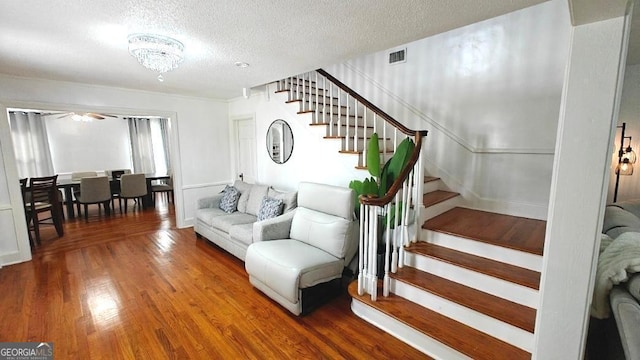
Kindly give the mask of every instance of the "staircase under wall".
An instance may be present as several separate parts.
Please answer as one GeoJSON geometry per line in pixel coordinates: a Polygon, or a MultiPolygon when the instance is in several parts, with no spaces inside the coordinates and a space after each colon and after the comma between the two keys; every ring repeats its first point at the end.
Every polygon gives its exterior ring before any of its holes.
{"type": "MultiPolygon", "coordinates": [[[[528,359],[533,354],[536,311],[539,304],[539,287],[546,223],[542,221],[467,208],[460,195],[449,190],[439,178],[426,175],[424,179],[423,193],[418,241],[405,248],[405,256],[397,272],[391,274],[389,297],[379,296],[374,302],[368,294],[358,295],[356,282],[349,286],[353,312],[365,320],[404,341],[430,356],[441,359],[528,359]]],[[[340,142],[338,152],[354,157],[354,167],[363,170],[363,178],[367,176],[363,153],[365,145],[372,133],[384,131],[380,138],[381,153],[386,156],[392,155],[395,143],[392,134],[387,134],[381,119],[366,121],[366,110],[335,95],[320,83],[294,77],[279,81],[276,93],[282,95],[282,101],[296,107],[302,121],[308,121],[311,126],[326,127],[326,140],[340,142]],[[327,121],[331,116],[342,119],[351,118],[350,122],[327,121]],[[346,139],[356,139],[350,145],[346,139]]]]}

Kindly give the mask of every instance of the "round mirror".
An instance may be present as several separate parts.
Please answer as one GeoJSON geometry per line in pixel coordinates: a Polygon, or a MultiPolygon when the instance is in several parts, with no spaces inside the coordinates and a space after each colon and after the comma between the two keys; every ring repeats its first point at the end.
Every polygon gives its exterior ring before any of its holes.
{"type": "Polygon", "coordinates": [[[267,151],[270,157],[275,163],[282,164],[289,160],[293,149],[293,135],[290,127],[286,121],[279,119],[273,122],[269,127],[266,137],[266,143],[267,151]]]}

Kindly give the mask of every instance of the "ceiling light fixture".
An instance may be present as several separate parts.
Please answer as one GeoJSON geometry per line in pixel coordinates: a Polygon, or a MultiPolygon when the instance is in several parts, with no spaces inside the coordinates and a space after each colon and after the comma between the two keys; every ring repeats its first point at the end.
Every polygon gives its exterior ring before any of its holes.
{"type": "Polygon", "coordinates": [[[149,34],[136,33],[128,36],[129,49],[129,53],[138,60],[140,64],[149,69],[159,73],[158,80],[162,82],[164,79],[162,74],[176,68],[184,59],[183,53],[184,49],[184,45],[179,41],[165,36],[149,34]]]}

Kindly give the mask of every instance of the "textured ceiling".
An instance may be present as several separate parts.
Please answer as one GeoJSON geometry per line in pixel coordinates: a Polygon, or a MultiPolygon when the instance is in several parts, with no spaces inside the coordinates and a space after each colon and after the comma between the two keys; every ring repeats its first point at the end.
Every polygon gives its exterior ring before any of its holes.
{"type": "Polygon", "coordinates": [[[461,0],[453,1],[431,0],[351,0],[347,1],[235,0],[231,1],[159,0],[0,0],[0,73],[22,76],[225,99],[240,96],[242,87],[259,85],[290,75],[341,62],[354,57],[386,49],[543,2],[539,0],[461,0]],[[154,73],[141,67],[128,53],[126,37],[129,33],[146,32],[172,36],[185,44],[185,61],[178,69],[166,74],[164,83],[158,82],[154,73]],[[236,61],[248,62],[251,66],[244,69],[233,66],[236,61]]]}

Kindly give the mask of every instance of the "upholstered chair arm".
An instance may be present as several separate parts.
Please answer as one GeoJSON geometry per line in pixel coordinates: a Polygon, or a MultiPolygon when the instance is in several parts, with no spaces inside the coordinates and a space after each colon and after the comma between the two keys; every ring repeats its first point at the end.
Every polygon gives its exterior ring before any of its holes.
{"type": "Polygon", "coordinates": [[[285,239],[289,238],[292,221],[296,211],[295,209],[282,215],[273,218],[255,222],[253,225],[253,242],[281,239],[285,239]]]}
{"type": "Polygon", "coordinates": [[[197,203],[197,209],[210,208],[215,208],[219,207],[220,201],[222,199],[223,195],[224,194],[220,193],[209,197],[201,198],[200,198],[197,203]]]}

